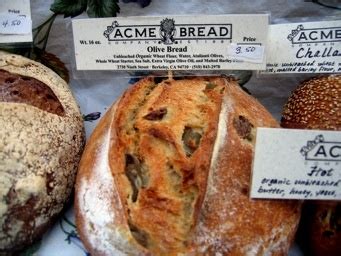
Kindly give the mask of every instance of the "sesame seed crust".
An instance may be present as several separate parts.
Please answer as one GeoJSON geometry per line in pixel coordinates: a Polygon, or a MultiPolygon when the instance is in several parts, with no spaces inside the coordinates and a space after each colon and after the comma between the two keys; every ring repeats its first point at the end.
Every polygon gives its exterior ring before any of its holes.
{"type": "MultiPolygon", "coordinates": [[[[313,78],[302,83],[292,94],[284,108],[281,123],[282,127],[287,128],[330,130],[341,130],[341,74],[336,75],[331,75],[313,78]]],[[[340,250],[341,233],[336,222],[341,219],[340,213],[337,209],[341,206],[340,201],[334,201],[330,202],[322,201],[305,202],[299,228],[304,236],[304,240],[307,245],[307,251],[316,255],[337,255],[340,250]],[[326,215],[330,216],[325,219],[326,215]],[[326,235],[327,233],[332,235],[326,235]]]]}
{"type": "Polygon", "coordinates": [[[341,130],[341,75],[335,74],[337,75],[332,75],[317,77],[304,81],[301,85],[297,87],[289,98],[283,109],[281,122],[281,126],[285,128],[303,128],[329,130],[341,130]]]}

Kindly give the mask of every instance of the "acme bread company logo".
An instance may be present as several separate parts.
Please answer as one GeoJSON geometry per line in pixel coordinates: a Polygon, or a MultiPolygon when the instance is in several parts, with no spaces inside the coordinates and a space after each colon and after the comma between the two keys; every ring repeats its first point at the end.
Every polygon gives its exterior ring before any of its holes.
{"type": "Polygon", "coordinates": [[[291,31],[291,32],[287,37],[288,40],[292,42],[292,44],[299,44],[318,43],[322,43],[341,42],[341,27],[318,28],[311,28],[307,29],[301,24],[291,31]]]}
{"type": "Polygon", "coordinates": [[[305,160],[318,161],[341,161],[341,142],[333,141],[325,141],[324,136],[320,134],[316,136],[314,140],[308,141],[306,145],[301,148],[300,152],[305,158],[305,160]]]}
{"type": "Polygon", "coordinates": [[[166,18],[160,21],[160,24],[150,25],[137,24],[135,25],[120,25],[117,21],[113,21],[111,25],[107,27],[103,34],[109,41],[130,41],[155,40],[166,45],[177,44],[179,40],[232,40],[232,24],[176,24],[175,20],[170,18],[166,18]]]}

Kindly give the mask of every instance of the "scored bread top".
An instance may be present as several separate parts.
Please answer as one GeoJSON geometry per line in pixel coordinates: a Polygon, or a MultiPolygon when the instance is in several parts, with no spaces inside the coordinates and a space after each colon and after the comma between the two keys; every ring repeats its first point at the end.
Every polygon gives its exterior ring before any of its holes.
{"type": "Polygon", "coordinates": [[[34,78],[11,73],[0,69],[0,102],[12,102],[25,103],[37,107],[41,109],[58,115],[64,115],[64,110],[61,104],[56,96],[50,88],[40,81],[34,78]]]}
{"type": "Polygon", "coordinates": [[[135,92],[131,92],[128,97],[123,97],[118,106],[122,111],[117,112],[115,125],[119,140],[117,144],[112,146],[109,152],[113,175],[117,178],[118,187],[122,198],[128,198],[126,207],[128,222],[133,235],[138,242],[149,250],[164,253],[183,251],[190,233],[195,225],[206,188],[206,183],[217,126],[221,103],[225,88],[225,80],[211,78],[206,81],[201,79],[165,81],[161,82],[157,87],[152,83],[143,87],[134,87],[135,92]],[[119,160],[125,165],[123,171],[116,167],[119,160]]]}
{"type": "Polygon", "coordinates": [[[82,117],[76,102],[66,82],[52,71],[41,64],[21,56],[0,51],[0,151],[0,227],[0,250],[8,251],[17,250],[30,243],[42,234],[50,224],[51,219],[61,211],[72,190],[78,164],[84,143],[84,129],[82,117]]]}
{"type": "Polygon", "coordinates": [[[77,178],[75,203],[77,225],[83,241],[92,254],[107,255],[163,255],[229,253],[264,253],[276,251],[282,253],[288,250],[299,217],[299,206],[295,203],[274,202],[268,201],[261,202],[248,199],[248,191],[255,132],[256,126],[266,126],[277,127],[277,123],[258,102],[243,92],[236,83],[229,79],[218,77],[198,77],[175,80],[169,79],[156,83],[152,77],[147,77],[128,89],[102,119],[89,140],[82,158],[77,178]]]}

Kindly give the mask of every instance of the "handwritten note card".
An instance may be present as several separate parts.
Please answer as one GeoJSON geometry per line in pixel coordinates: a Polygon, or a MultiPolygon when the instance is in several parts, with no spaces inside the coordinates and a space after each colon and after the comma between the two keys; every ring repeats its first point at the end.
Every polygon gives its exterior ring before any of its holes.
{"type": "Polygon", "coordinates": [[[251,191],[251,197],[256,198],[291,199],[306,199],[337,200],[341,200],[341,132],[335,131],[303,130],[259,128],[257,132],[256,147],[253,166],[253,171],[251,191]]]}
{"type": "Polygon", "coordinates": [[[32,42],[32,24],[30,6],[30,0],[1,0],[0,11],[0,43],[17,43],[32,42]]]}
{"type": "Polygon", "coordinates": [[[315,22],[307,22],[276,24],[272,24],[269,28],[269,32],[267,52],[267,59],[266,70],[261,72],[269,74],[292,73],[341,73],[341,22],[340,17],[336,17],[339,20],[315,22]]]}

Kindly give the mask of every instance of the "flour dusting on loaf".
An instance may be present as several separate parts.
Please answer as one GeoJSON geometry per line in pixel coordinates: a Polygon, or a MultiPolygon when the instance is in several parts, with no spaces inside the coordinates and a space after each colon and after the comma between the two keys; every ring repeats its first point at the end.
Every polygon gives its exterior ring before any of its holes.
{"type": "MultiPolygon", "coordinates": [[[[94,163],[94,172],[89,173],[89,177],[80,181],[77,189],[77,193],[84,195],[76,201],[77,208],[86,216],[79,225],[82,225],[86,231],[87,240],[84,242],[92,247],[97,248],[95,251],[101,255],[125,255],[123,251],[128,252],[133,255],[133,250],[129,250],[129,237],[125,237],[118,224],[120,220],[117,213],[123,210],[118,197],[113,178],[110,171],[109,164],[108,153],[110,145],[110,128],[106,127],[106,132],[102,134],[98,137],[96,146],[92,148],[88,148],[93,155],[94,163]],[[114,202],[111,201],[117,199],[119,200],[114,202]],[[127,248],[121,251],[120,248],[127,248]]],[[[94,134],[91,136],[98,136],[94,134]]]]}
{"type": "Polygon", "coordinates": [[[213,178],[214,171],[217,167],[218,169],[219,161],[219,157],[221,148],[224,146],[224,141],[227,135],[226,119],[228,118],[228,110],[231,106],[229,105],[228,98],[225,96],[223,99],[222,104],[221,111],[219,115],[219,121],[217,127],[217,133],[213,149],[210,166],[210,171],[208,177],[208,182],[209,186],[207,186],[206,195],[214,193],[219,193],[219,192],[215,186],[211,186],[214,184],[212,180],[213,178]]]}
{"type": "MultiPolygon", "coordinates": [[[[113,180],[110,174],[108,155],[105,153],[108,151],[109,143],[109,137],[110,133],[103,135],[105,136],[99,149],[94,156],[97,161],[96,171],[91,176],[92,181],[90,186],[87,181],[82,181],[79,189],[84,195],[80,204],[79,203],[81,211],[85,212],[87,217],[85,220],[84,225],[88,231],[89,242],[92,244],[100,244],[99,248],[109,252],[113,255],[120,253],[110,243],[110,241],[114,241],[118,244],[122,239],[118,231],[115,231],[115,227],[114,223],[115,217],[115,212],[110,202],[110,198],[114,197],[114,192],[110,189],[114,188],[113,180]],[[93,229],[94,222],[101,229],[100,233],[93,229]]],[[[115,207],[119,208],[119,204],[115,207]]]]}
{"type": "Polygon", "coordinates": [[[76,187],[76,199],[77,225],[81,238],[92,255],[111,255],[116,251],[126,255],[281,255],[287,254],[295,233],[300,213],[300,205],[296,202],[261,200],[253,200],[249,198],[249,186],[256,127],[260,126],[279,127],[271,116],[255,99],[243,92],[234,80],[218,77],[193,77],[181,79],[167,79],[159,81],[151,77],[147,77],[128,89],[102,119],[88,142],[79,170],[76,187]],[[99,208],[107,221],[96,221],[95,215],[99,208]],[[96,209],[96,204],[106,204],[96,209]],[[92,198],[87,202],[90,191],[92,198]],[[106,164],[102,166],[103,158],[106,164]],[[111,220],[106,218],[112,216],[111,220]]]}
{"type": "Polygon", "coordinates": [[[82,152],[85,138],[83,120],[76,102],[67,84],[56,74],[41,64],[20,56],[0,51],[0,189],[0,251],[10,252],[18,250],[38,239],[47,229],[63,208],[71,193],[74,183],[79,160],[82,152]]]}

